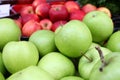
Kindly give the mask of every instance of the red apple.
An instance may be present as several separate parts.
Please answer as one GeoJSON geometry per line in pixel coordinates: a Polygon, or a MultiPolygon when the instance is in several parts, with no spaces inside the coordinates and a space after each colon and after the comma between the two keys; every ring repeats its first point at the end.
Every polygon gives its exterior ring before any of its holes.
{"type": "Polygon", "coordinates": [[[96,10],[98,8],[94,5],[89,3],[87,4],[85,4],[82,8],[82,10],[86,13],[96,10]]]}
{"type": "Polygon", "coordinates": [[[111,16],[111,11],[106,7],[101,7],[97,8],[98,11],[102,11],[106,13],[106,15],[107,13],[110,18],[111,16]]]}
{"type": "Polygon", "coordinates": [[[74,10],[74,12],[71,12],[70,15],[70,20],[78,20],[82,21],[86,13],[84,11],[80,10],[74,10]]]}
{"type": "Polygon", "coordinates": [[[35,10],[35,13],[41,17],[44,18],[48,18],[49,14],[50,6],[51,8],[50,4],[46,3],[41,3],[43,4],[38,5],[35,10]]]}
{"type": "Polygon", "coordinates": [[[21,15],[22,21],[22,23],[23,25],[30,20],[34,20],[39,22],[40,20],[40,19],[37,14],[23,14],[25,15],[21,15]]]}
{"type": "Polygon", "coordinates": [[[65,6],[63,5],[52,5],[49,11],[49,16],[51,21],[54,22],[61,20],[68,20],[69,14],[65,6]]]}
{"type": "Polygon", "coordinates": [[[14,13],[20,13],[23,8],[29,6],[31,6],[31,4],[15,4],[11,6],[11,11],[14,13]]]}
{"type": "Polygon", "coordinates": [[[33,33],[38,30],[41,30],[42,29],[40,23],[34,20],[31,20],[29,21],[23,25],[22,31],[22,35],[25,37],[30,37],[32,34],[33,33]]]}
{"type": "Polygon", "coordinates": [[[28,14],[34,14],[34,10],[32,6],[30,5],[23,7],[20,12],[21,15],[28,14]]]}
{"type": "Polygon", "coordinates": [[[46,0],[34,0],[32,4],[32,5],[34,9],[39,5],[43,3],[46,3],[46,0]]]}
{"type": "Polygon", "coordinates": [[[66,21],[61,21],[63,20],[55,22],[54,22],[51,28],[51,29],[54,33],[55,31],[58,27],[62,26],[68,22],[66,21]]]}
{"type": "Polygon", "coordinates": [[[50,30],[52,26],[53,23],[48,19],[42,19],[40,22],[40,26],[41,24],[42,29],[46,30],[50,30]]]}
{"type": "Polygon", "coordinates": [[[64,4],[70,14],[73,10],[79,10],[80,8],[79,4],[74,1],[68,1],[64,4]]]}
{"type": "Polygon", "coordinates": [[[17,3],[20,4],[25,4],[26,3],[30,4],[34,1],[32,0],[17,0],[17,3]]]}

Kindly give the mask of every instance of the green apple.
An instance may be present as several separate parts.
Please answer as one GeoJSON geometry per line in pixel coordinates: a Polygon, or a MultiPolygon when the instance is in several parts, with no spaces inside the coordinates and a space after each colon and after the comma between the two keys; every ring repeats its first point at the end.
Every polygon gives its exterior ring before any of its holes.
{"type": "Polygon", "coordinates": [[[0,72],[0,80],[5,80],[5,79],[4,75],[0,72]]]}
{"type": "Polygon", "coordinates": [[[57,80],[61,79],[62,77],[74,75],[75,73],[75,68],[73,62],[71,60],[60,53],[58,52],[52,52],[42,57],[38,63],[38,67],[42,68],[44,70],[49,73],[57,80]]]}
{"type": "MultiPolygon", "coordinates": [[[[100,59],[98,51],[97,52],[96,48],[93,48],[89,50],[80,58],[78,66],[78,70],[81,77],[87,80],[88,80],[91,73],[91,71],[94,66],[100,59]]],[[[100,47],[101,51],[102,49],[103,55],[106,55],[112,52],[108,49],[104,47],[100,47]]]]}
{"type": "Polygon", "coordinates": [[[87,26],[82,22],[78,20],[72,20],[68,22],[64,25],[63,26],[60,30],[60,31],[55,34],[55,43],[59,51],[66,56],[74,58],[80,57],[81,55],[87,51],[90,46],[92,42],[92,38],[91,33],[87,26]]]}
{"type": "Polygon", "coordinates": [[[112,51],[115,52],[120,52],[120,31],[116,31],[118,32],[115,32],[111,35],[106,44],[106,47],[112,51]]]}
{"type": "Polygon", "coordinates": [[[32,65],[36,65],[37,64],[39,59],[39,55],[38,51],[36,47],[32,42],[24,41],[17,41],[19,42],[15,41],[10,41],[12,42],[7,43],[3,49],[2,55],[3,61],[7,70],[11,73],[14,73],[20,70],[32,65]]]}
{"type": "Polygon", "coordinates": [[[61,80],[85,80],[81,78],[82,77],[74,76],[67,76],[60,79],[61,80]]]}
{"type": "Polygon", "coordinates": [[[30,36],[29,41],[33,42],[36,46],[37,47],[41,57],[42,56],[43,56],[49,53],[49,52],[53,52],[57,50],[54,39],[55,35],[54,32],[53,32],[49,30],[40,30],[38,31],[37,31],[30,36]]]}
{"type": "Polygon", "coordinates": [[[103,67],[102,65],[102,70],[100,69],[102,64],[103,64],[103,62],[101,63],[100,59],[97,64],[96,63],[91,72],[91,74],[89,80],[120,80],[120,52],[113,52],[110,54],[106,54],[108,55],[104,56],[104,59],[105,63],[103,67]]]}
{"type": "Polygon", "coordinates": [[[101,42],[107,40],[105,39],[109,39],[108,38],[113,32],[113,30],[114,28],[112,19],[105,13],[100,11],[93,11],[85,15],[84,20],[83,18],[83,22],[87,25],[90,30],[92,34],[93,40],[95,42],[101,42]]]}
{"type": "Polygon", "coordinates": [[[41,69],[36,66],[30,66],[26,68],[24,68],[24,69],[17,72],[13,74],[9,77],[5,80],[55,80],[50,74],[45,71],[41,69]]]}
{"type": "Polygon", "coordinates": [[[6,73],[6,69],[4,64],[3,61],[2,57],[2,53],[0,51],[0,71],[3,75],[4,74],[6,73]]]}
{"type": "Polygon", "coordinates": [[[92,43],[89,48],[88,50],[96,47],[97,46],[101,47],[100,46],[98,43],[92,42],[92,43]]]}
{"type": "Polygon", "coordinates": [[[8,42],[12,41],[16,41],[20,40],[21,34],[21,30],[20,29],[14,21],[14,20],[7,18],[3,18],[1,19],[0,20],[0,48],[1,52],[3,48],[8,42]]]}

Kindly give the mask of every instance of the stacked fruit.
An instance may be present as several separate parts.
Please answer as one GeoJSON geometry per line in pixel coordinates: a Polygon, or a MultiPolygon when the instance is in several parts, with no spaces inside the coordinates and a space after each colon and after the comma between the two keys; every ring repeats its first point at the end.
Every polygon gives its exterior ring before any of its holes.
{"type": "MultiPolygon", "coordinates": [[[[65,16],[64,19],[60,16],[56,16],[57,18],[52,17],[56,14],[54,10],[54,15],[52,13],[53,11],[51,12],[52,18],[48,15],[49,18],[44,18],[36,13],[32,12],[28,13],[27,7],[28,9],[30,6],[25,7],[20,10],[21,16],[15,23],[15,20],[8,18],[6,18],[0,19],[0,74],[0,80],[55,80],[119,80],[120,78],[120,68],[119,70],[120,64],[119,60],[120,58],[120,31],[112,32],[114,31],[114,27],[113,22],[110,16],[102,11],[98,11],[94,5],[95,10],[89,6],[93,7],[93,5],[88,4],[83,7],[80,8],[77,3],[72,1],[68,1],[63,4],[57,3],[48,4],[46,5],[51,5],[50,9],[49,10],[49,14],[51,9],[55,8],[55,10],[57,10],[61,9],[66,5],[70,7],[68,9],[64,7],[63,11],[65,8],[68,13],[69,17],[65,16]],[[78,19],[79,15],[75,18],[70,19],[70,14],[69,12],[76,14],[77,11],[83,11],[85,14],[83,18],[82,19],[78,19]],[[65,21],[65,23],[64,24],[60,22],[57,25],[59,24],[58,28],[54,31],[50,30],[53,28],[48,26],[48,24],[52,24],[53,27],[54,23],[59,21],[58,18],[61,21],[65,21]],[[21,36],[25,36],[30,38],[26,41],[20,40],[21,36]],[[18,20],[22,21],[22,25],[21,29],[18,24],[18,20]],[[68,5],[68,3],[71,4],[78,6],[78,10],[76,7],[68,5]],[[44,22],[47,23],[47,28],[42,26],[44,22]],[[24,30],[28,30],[27,35],[23,34],[24,30]],[[31,15],[35,15],[39,18],[34,18],[30,16],[31,15]],[[42,24],[39,23],[43,20],[42,24]],[[87,7],[88,5],[89,9],[85,7],[87,7]],[[25,16],[25,15],[30,15],[29,16],[25,16]],[[25,23],[23,22],[26,21],[25,23]],[[51,21],[50,23],[48,22],[51,21]],[[24,28],[27,27],[26,29],[24,28]]],[[[37,7],[34,9],[37,11],[37,7]]],[[[65,11],[59,13],[61,13],[61,14],[65,11]]],[[[44,4],[46,4],[46,3],[45,1],[44,4]]],[[[43,4],[42,2],[41,5],[43,4]]]]}
{"type": "Polygon", "coordinates": [[[38,30],[42,30],[42,29],[46,30],[44,29],[55,31],[58,27],[63,25],[67,22],[71,20],[78,20],[82,21],[82,20],[87,13],[94,10],[105,11],[111,18],[111,14],[110,12],[107,8],[103,7],[101,7],[97,8],[97,7],[91,4],[87,4],[82,7],[76,2],[75,1],[57,2],[46,2],[46,0],[36,0],[31,4],[21,4],[13,5],[13,7],[12,7],[14,11],[21,14],[21,17],[19,19],[15,20],[19,25],[21,30],[22,30],[22,36],[27,37],[28,37],[34,32],[38,30]]]}

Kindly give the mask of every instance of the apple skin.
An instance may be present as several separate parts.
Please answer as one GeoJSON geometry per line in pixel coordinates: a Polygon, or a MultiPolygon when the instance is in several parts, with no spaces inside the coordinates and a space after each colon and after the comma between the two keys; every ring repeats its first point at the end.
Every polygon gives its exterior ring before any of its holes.
{"type": "Polygon", "coordinates": [[[65,6],[63,5],[52,5],[49,11],[49,16],[51,21],[54,22],[61,20],[68,20],[69,14],[65,6]]]}
{"type": "Polygon", "coordinates": [[[38,67],[41,68],[52,75],[55,79],[56,80],[58,80],[62,78],[62,77],[69,76],[73,76],[75,73],[75,68],[73,62],[71,60],[60,53],[58,52],[52,52],[42,57],[38,63],[38,67]],[[61,65],[65,65],[63,66],[61,68],[61,65]]]}
{"type": "Polygon", "coordinates": [[[69,13],[70,13],[75,10],[80,10],[80,8],[79,4],[74,1],[66,1],[65,4],[64,4],[69,13]],[[71,7],[71,5],[72,5],[72,6],[71,7]]]}
{"type": "Polygon", "coordinates": [[[84,16],[83,22],[87,25],[90,30],[92,34],[93,40],[95,42],[99,42],[97,43],[105,41],[107,38],[108,40],[108,38],[113,32],[113,28],[114,28],[112,19],[106,14],[104,12],[98,11],[93,11],[91,12],[90,12],[84,16]]]}
{"type": "MultiPolygon", "coordinates": [[[[5,66],[3,62],[2,55],[1,51],[0,53],[0,74],[6,75],[4,74],[6,74],[6,70],[5,66]]],[[[1,80],[1,79],[0,78],[0,80],[1,80]]]]}
{"type": "Polygon", "coordinates": [[[57,28],[61,26],[61,27],[68,22],[66,21],[61,20],[59,21],[54,22],[51,28],[52,31],[55,32],[57,28]]]}
{"type": "Polygon", "coordinates": [[[97,7],[95,5],[88,3],[84,5],[84,7],[83,5],[81,9],[86,13],[90,13],[89,12],[97,10],[97,7]]]}
{"type": "Polygon", "coordinates": [[[111,11],[106,7],[100,7],[96,9],[99,11],[105,12],[109,17],[112,17],[111,11]]]}
{"type": "Polygon", "coordinates": [[[13,74],[9,76],[6,80],[41,80],[39,79],[46,80],[55,80],[51,75],[42,69],[37,67],[38,66],[30,66],[28,67],[13,74]]]}
{"type": "MultiPolygon", "coordinates": [[[[84,56],[83,56],[80,58],[78,66],[79,75],[83,78],[87,80],[88,80],[92,70],[96,63],[100,60],[98,51],[94,48],[93,48],[89,50],[83,55],[86,55],[84,56]],[[86,57],[85,56],[89,57],[88,58],[92,60],[93,61],[89,61],[86,57]]],[[[104,47],[100,47],[100,48],[102,51],[104,56],[111,53],[112,52],[108,49],[104,47]]]]}
{"type": "Polygon", "coordinates": [[[14,19],[15,23],[17,24],[20,29],[21,30],[23,26],[22,25],[22,21],[19,17],[19,19],[14,19]]]}
{"type": "Polygon", "coordinates": [[[91,33],[87,26],[81,21],[77,20],[72,20],[68,22],[56,33],[55,38],[55,43],[59,51],[64,54],[64,55],[69,57],[76,58],[82,56],[84,52],[86,52],[90,46],[92,42],[92,38],[91,33]],[[80,35],[75,35],[78,34],[80,35]],[[83,35],[84,33],[84,37],[83,35]]]}
{"type": "Polygon", "coordinates": [[[74,11],[70,13],[70,20],[78,20],[82,21],[84,17],[86,14],[84,11],[80,10],[74,10],[74,11]]]}
{"type": "Polygon", "coordinates": [[[36,47],[33,43],[26,41],[18,41],[20,42],[14,41],[10,41],[12,42],[7,43],[4,48],[2,54],[3,62],[8,72],[10,72],[12,74],[25,68],[32,65],[36,65],[38,61],[39,57],[39,55],[38,51],[36,47]]]}
{"type": "Polygon", "coordinates": [[[43,3],[39,5],[38,5],[35,10],[35,13],[38,15],[42,18],[48,18],[49,16],[49,12],[51,5],[47,3],[43,3]]]}
{"type": "Polygon", "coordinates": [[[30,5],[22,7],[21,11],[20,12],[21,15],[28,14],[34,14],[34,11],[32,5],[30,5]]]}
{"type": "Polygon", "coordinates": [[[81,78],[82,77],[74,76],[67,76],[60,79],[61,80],[85,80],[81,78]]]}
{"type": "Polygon", "coordinates": [[[22,25],[23,25],[30,20],[34,20],[39,22],[40,20],[40,19],[37,14],[23,14],[25,15],[21,15],[22,21],[22,25]]]}
{"type": "Polygon", "coordinates": [[[0,72],[0,80],[5,80],[5,79],[4,75],[0,72]]]}
{"type": "Polygon", "coordinates": [[[20,29],[14,21],[13,19],[7,18],[3,18],[1,19],[0,20],[0,38],[1,36],[0,41],[0,50],[1,52],[3,48],[8,42],[13,41],[19,41],[21,36],[21,30],[20,29]]]}
{"type": "Polygon", "coordinates": [[[111,53],[106,55],[105,57],[104,55],[105,62],[108,64],[103,67],[103,71],[100,71],[99,68],[100,68],[102,64],[101,65],[101,61],[98,61],[93,68],[91,72],[91,74],[89,80],[119,80],[120,78],[119,74],[120,76],[120,68],[119,70],[120,66],[120,63],[119,65],[120,61],[120,52],[111,52],[111,53]]]}
{"type": "Polygon", "coordinates": [[[42,56],[43,56],[51,52],[53,52],[57,51],[57,50],[54,40],[55,35],[54,32],[53,32],[49,30],[39,30],[41,31],[37,31],[34,33],[29,37],[29,41],[33,42],[36,46],[37,47],[41,57],[42,56]]]}
{"type": "Polygon", "coordinates": [[[34,9],[39,5],[43,3],[46,3],[46,0],[34,0],[32,4],[32,5],[34,9]]]}
{"type": "Polygon", "coordinates": [[[120,36],[119,38],[120,34],[120,31],[117,31],[113,33],[108,40],[109,41],[107,41],[105,46],[109,49],[114,52],[120,52],[120,36]]]}
{"type": "Polygon", "coordinates": [[[38,21],[32,20],[30,20],[24,24],[22,30],[22,36],[25,37],[29,37],[35,32],[38,30],[42,30],[42,28],[40,24],[41,23],[36,22],[38,21]]]}
{"type": "Polygon", "coordinates": [[[39,22],[42,28],[42,29],[46,30],[50,30],[53,24],[51,20],[49,19],[43,19],[39,22]]]}

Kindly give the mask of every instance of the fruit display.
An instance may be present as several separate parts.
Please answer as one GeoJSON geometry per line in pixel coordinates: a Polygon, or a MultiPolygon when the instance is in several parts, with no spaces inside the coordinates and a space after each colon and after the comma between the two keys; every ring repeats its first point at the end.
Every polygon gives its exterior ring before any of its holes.
{"type": "Polygon", "coordinates": [[[110,9],[105,6],[97,6],[90,3],[84,4],[78,2],[80,1],[73,0],[59,1],[33,0],[33,2],[26,4],[11,4],[11,14],[18,13],[17,18],[14,16],[0,18],[0,80],[120,80],[120,68],[119,70],[120,64],[119,60],[120,58],[120,33],[119,29],[115,30],[115,25],[112,13],[110,9]]]}

